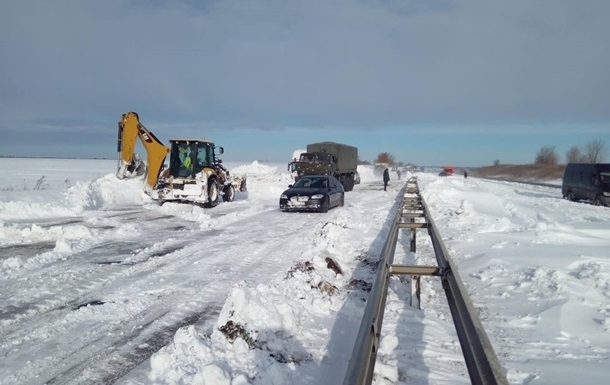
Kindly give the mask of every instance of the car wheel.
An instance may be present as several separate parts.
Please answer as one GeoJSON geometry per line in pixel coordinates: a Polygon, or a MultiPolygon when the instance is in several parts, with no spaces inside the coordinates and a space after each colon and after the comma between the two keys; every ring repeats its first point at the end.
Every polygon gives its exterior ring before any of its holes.
{"type": "Polygon", "coordinates": [[[234,187],[230,184],[228,185],[226,185],[224,189],[223,201],[226,202],[233,202],[235,197],[235,191],[234,187]]]}
{"type": "Polygon", "coordinates": [[[320,211],[324,213],[327,213],[329,210],[329,196],[326,196],[324,200],[321,205],[320,211]]]}
{"type": "Polygon", "coordinates": [[[217,206],[219,193],[218,192],[218,184],[216,180],[211,178],[208,182],[208,201],[207,203],[208,207],[213,207],[217,206]]]}
{"type": "Polygon", "coordinates": [[[567,199],[570,201],[575,201],[575,197],[573,192],[571,190],[567,195],[567,199]]]}

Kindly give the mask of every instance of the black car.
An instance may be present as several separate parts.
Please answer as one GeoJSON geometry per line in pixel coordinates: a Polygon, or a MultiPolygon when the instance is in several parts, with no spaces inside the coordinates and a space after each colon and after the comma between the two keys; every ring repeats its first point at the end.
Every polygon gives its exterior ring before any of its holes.
{"type": "Polygon", "coordinates": [[[333,176],[321,175],[302,176],[294,185],[290,185],[288,189],[283,192],[280,197],[279,206],[282,211],[299,210],[307,210],[323,212],[327,212],[330,208],[344,205],[344,189],[340,182],[333,176]]]}

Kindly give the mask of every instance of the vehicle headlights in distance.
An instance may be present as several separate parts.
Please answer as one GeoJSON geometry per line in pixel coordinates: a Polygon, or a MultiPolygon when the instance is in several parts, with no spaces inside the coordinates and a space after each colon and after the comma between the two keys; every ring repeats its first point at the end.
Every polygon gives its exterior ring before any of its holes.
{"type": "Polygon", "coordinates": [[[311,198],[312,199],[321,199],[325,196],[322,194],[314,194],[316,195],[312,195],[311,198]]]}

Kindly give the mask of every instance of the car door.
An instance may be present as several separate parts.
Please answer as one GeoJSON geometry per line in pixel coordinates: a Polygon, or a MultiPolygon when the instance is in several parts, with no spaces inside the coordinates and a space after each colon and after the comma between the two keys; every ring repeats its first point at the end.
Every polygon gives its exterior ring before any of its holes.
{"type": "Polygon", "coordinates": [[[341,183],[336,179],[333,178],[334,182],[334,187],[333,194],[335,198],[335,205],[338,206],[341,204],[343,192],[343,187],[341,183]]]}
{"type": "Polygon", "coordinates": [[[335,189],[335,183],[333,179],[334,178],[328,178],[328,182],[327,187],[328,185],[328,191],[329,207],[334,207],[336,201],[336,197],[334,193],[335,189]]]}

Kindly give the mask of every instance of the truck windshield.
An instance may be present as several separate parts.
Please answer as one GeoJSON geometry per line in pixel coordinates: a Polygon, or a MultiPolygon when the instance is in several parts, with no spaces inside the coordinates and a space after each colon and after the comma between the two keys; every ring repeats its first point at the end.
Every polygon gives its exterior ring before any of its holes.
{"type": "Polygon", "coordinates": [[[300,161],[300,162],[311,163],[328,163],[332,162],[332,159],[330,154],[318,153],[304,153],[306,154],[301,154],[300,161]]]}

